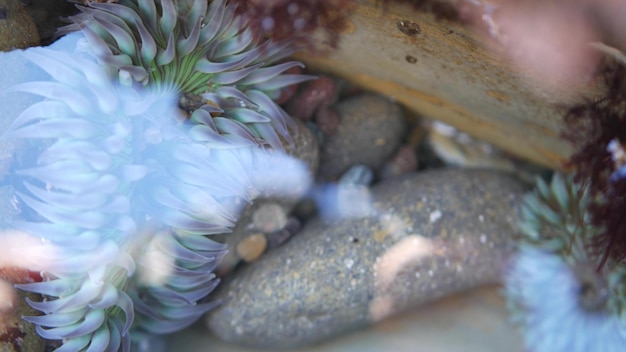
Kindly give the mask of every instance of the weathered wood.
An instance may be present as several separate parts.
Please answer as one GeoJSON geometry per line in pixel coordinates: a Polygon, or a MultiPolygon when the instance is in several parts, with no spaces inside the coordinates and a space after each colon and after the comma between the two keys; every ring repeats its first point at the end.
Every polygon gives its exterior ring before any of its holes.
{"type": "Polygon", "coordinates": [[[554,96],[539,87],[530,87],[527,81],[522,79],[519,71],[487,49],[480,37],[460,24],[437,20],[430,14],[415,11],[409,6],[392,2],[386,10],[372,2],[361,3],[352,18],[352,27],[342,35],[339,48],[325,55],[300,54],[299,58],[313,68],[336,74],[366,88],[394,98],[408,108],[430,118],[437,119],[452,125],[474,136],[485,140],[525,159],[554,168],[561,168],[561,162],[569,156],[572,150],[570,145],[558,137],[562,126],[563,105],[569,98],[565,96],[554,96]],[[408,34],[399,29],[397,22],[403,20],[419,24],[419,33],[408,34]]]}

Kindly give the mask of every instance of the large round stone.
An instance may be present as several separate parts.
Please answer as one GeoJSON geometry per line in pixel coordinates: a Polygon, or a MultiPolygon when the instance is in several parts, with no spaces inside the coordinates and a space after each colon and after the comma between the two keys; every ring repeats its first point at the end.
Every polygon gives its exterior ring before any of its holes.
{"type": "Polygon", "coordinates": [[[412,306],[434,300],[449,294],[487,283],[499,281],[502,268],[512,251],[517,228],[516,207],[522,193],[519,183],[505,174],[479,170],[441,170],[420,173],[389,180],[373,188],[367,216],[327,222],[313,220],[291,241],[235,274],[220,287],[213,298],[222,300],[223,304],[206,318],[208,326],[219,338],[244,345],[276,349],[307,345],[379,320],[412,306]]]}

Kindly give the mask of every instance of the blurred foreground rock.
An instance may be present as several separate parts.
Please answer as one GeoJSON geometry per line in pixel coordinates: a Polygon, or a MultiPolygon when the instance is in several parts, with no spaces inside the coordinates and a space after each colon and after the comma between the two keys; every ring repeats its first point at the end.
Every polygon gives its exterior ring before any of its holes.
{"type": "MultiPolygon", "coordinates": [[[[223,300],[223,304],[206,318],[210,330],[223,340],[243,345],[273,349],[298,347],[321,341],[379,320],[418,304],[426,303],[450,294],[484,284],[498,281],[504,264],[513,249],[513,239],[517,232],[516,206],[523,189],[519,183],[505,174],[479,170],[440,170],[413,174],[386,181],[372,189],[372,202],[364,217],[325,222],[318,219],[311,221],[289,242],[223,281],[213,298],[223,300]]],[[[354,206],[350,199],[344,199],[344,206],[354,206]]]]}
{"type": "MultiPolygon", "coordinates": [[[[312,346],[289,350],[293,352],[414,352],[418,351],[437,352],[524,352],[521,334],[510,324],[508,312],[505,307],[505,303],[498,293],[499,287],[489,286],[456,295],[406,312],[396,317],[386,320],[350,334],[312,346]]],[[[203,326],[198,325],[168,337],[168,352],[222,352],[258,352],[256,348],[241,347],[224,342],[207,332],[203,326]]]]}

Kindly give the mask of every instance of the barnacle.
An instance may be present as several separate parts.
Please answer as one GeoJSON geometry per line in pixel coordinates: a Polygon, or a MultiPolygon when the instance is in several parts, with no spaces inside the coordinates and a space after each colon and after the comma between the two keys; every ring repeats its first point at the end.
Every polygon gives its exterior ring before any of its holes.
{"type": "Polygon", "coordinates": [[[208,104],[195,111],[190,120],[185,120],[177,106],[177,88],[161,85],[156,89],[141,85],[127,86],[116,83],[116,75],[103,68],[81,33],[74,33],[61,40],[77,46],[76,52],[35,47],[21,54],[36,69],[42,70],[46,77],[12,86],[3,93],[7,102],[12,94],[28,94],[43,98],[25,109],[14,121],[5,138],[25,140],[24,147],[15,153],[36,154],[30,165],[20,165],[10,177],[21,205],[32,210],[11,225],[67,250],[47,260],[42,282],[19,285],[21,289],[43,294],[45,301],[28,303],[46,315],[24,318],[36,325],[38,333],[47,339],[64,341],[58,351],[81,351],[130,350],[130,332],[169,333],[188,326],[215,304],[202,301],[217,283],[213,270],[226,248],[205,235],[229,232],[241,207],[263,191],[268,182],[262,176],[275,178],[279,170],[288,182],[279,184],[278,191],[285,192],[295,184],[306,187],[307,174],[300,163],[278,152],[265,150],[254,143],[246,129],[236,124],[232,134],[225,127],[233,120],[212,116],[224,111],[208,104]]]}
{"type": "Polygon", "coordinates": [[[514,317],[523,327],[527,349],[534,351],[620,351],[626,343],[626,320],[624,316],[626,305],[626,271],[623,266],[612,262],[598,269],[599,258],[589,248],[600,231],[591,224],[587,207],[589,200],[588,188],[575,184],[571,176],[554,175],[551,184],[538,180],[536,190],[525,197],[521,211],[521,227],[525,235],[521,240],[520,249],[505,279],[506,287],[505,292],[514,317]]]}
{"type": "Polygon", "coordinates": [[[299,62],[288,61],[276,65],[272,64],[289,56],[296,48],[292,40],[275,41],[256,35],[248,25],[250,18],[244,14],[237,14],[237,4],[222,0],[206,1],[176,0],[121,0],[117,3],[105,3],[89,2],[85,6],[77,5],[81,13],[70,18],[73,23],[60,29],[59,34],[81,30],[88,39],[101,62],[115,71],[121,81],[128,85],[137,82],[158,87],[174,87],[178,92],[201,95],[205,100],[219,107],[222,116],[232,121],[216,123],[216,127],[232,134],[239,133],[257,144],[269,143],[273,148],[282,148],[279,135],[287,141],[291,141],[290,132],[295,130],[292,121],[284,111],[272,101],[279,97],[282,88],[312,78],[306,75],[282,73],[290,68],[302,66],[299,62]]]}

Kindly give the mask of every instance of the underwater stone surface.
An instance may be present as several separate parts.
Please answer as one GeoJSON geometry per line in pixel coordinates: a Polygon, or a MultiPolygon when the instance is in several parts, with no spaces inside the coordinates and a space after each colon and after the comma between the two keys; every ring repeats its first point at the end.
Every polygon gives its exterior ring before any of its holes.
{"type": "Polygon", "coordinates": [[[210,330],[221,339],[243,345],[268,348],[289,348],[308,345],[363,326],[415,305],[428,302],[453,293],[487,283],[498,282],[504,263],[513,251],[513,239],[517,233],[517,204],[524,190],[517,181],[502,173],[480,170],[438,170],[414,174],[386,181],[372,189],[373,203],[369,216],[324,223],[318,219],[312,221],[287,243],[234,275],[220,286],[212,298],[223,300],[223,305],[207,316],[206,322],[210,330]]]}
{"type": "MultiPolygon", "coordinates": [[[[511,324],[509,314],[500,293],[500,287],[490,285],[449,297],[414,309],[382,322],[326,342],[307,347],[288,350],[292,352],[504,352],[525,352],[524,345],[520,332],[511,324]]],[[[168,349],[164,352],[213,352],[217,351],[238,352],[258,352],[259,349],[238,346],[221,341],[215,337],[199,324],[168,337],[168,349]]]]}
{"type": "Polygon", "coordinates": [[[320,164],[320,177],[324,180],[335,180],[355,164],[362,164],[377,171],[393,154],[399,146],[404,130],[405,122],[400,107],[386,98],[372,94],[365,94],[348,98],[334,106],[340,117],[339,123],[332,135],[326,137],[325,142],[321,147],[320,164]]]}
{"type": "Polygon", "coordinates": [[[35,24],[23,7],[20,0],[0,0],[0,51],[7,51],[18,48],[26,48],[32,46],[39,45],[39,35],[35,24]]]}
{"type": "Polygon", "coordinates": [[[58,28],[67,24],[63,19],[74,14],[78,11],[76,7],[76,2],[71,2],[67,0],[21,0],[25,9],[36,25],[42,45],[48,45],[53,41],[53,37],[58,28]]]}

